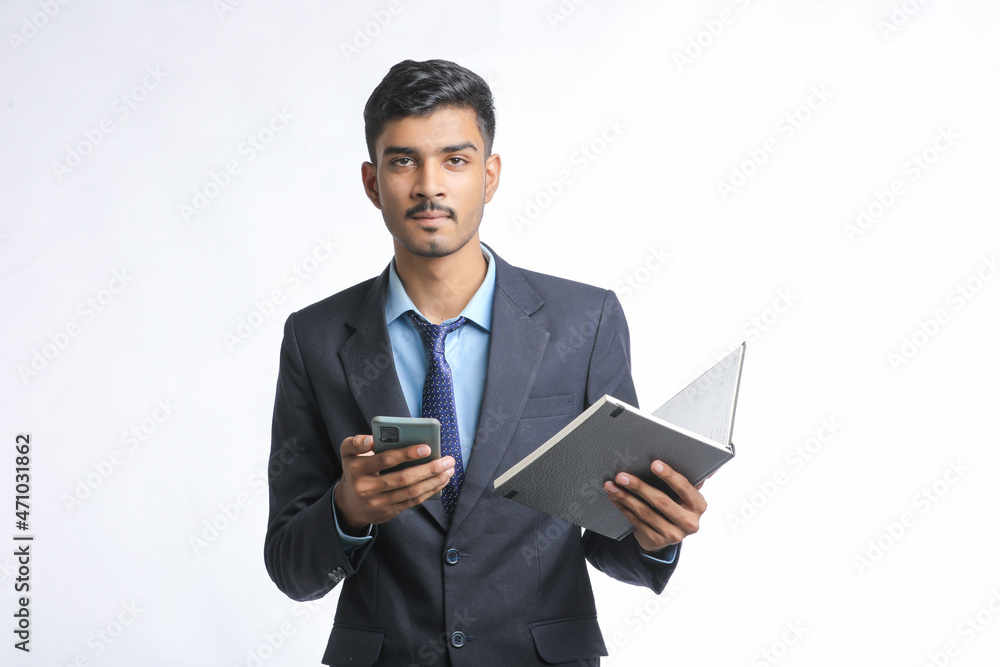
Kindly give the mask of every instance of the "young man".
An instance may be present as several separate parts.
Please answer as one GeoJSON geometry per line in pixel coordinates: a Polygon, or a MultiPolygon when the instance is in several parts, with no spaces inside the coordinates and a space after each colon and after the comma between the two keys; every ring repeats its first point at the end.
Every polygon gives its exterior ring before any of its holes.
{"type": "Polygon", "coordinates": [[[613,292],[511,266],[478,239],[479,222],[499,183],[501,160],[492,150],[495,123],[491,91],[480,77],[451,62],[397,63],[374,91],[364,111],[370,161],[361,166],[365,193],[380,212],[394,241],[394,259],[381,274],[291,315],[285,325],[273,422],[270,475],[270,514],[265,545],[267,571],[280,589],[295,600],[317,599],[344,582],[323,663],[330,665],[596,665],[605,652],[585,560],[616,579],[662,592],[676,565],[681,538],[696,531],[706,503],[697,488],[657,460],[651,468],[677,492],[679,502],[623,472],[604,486],[609,499],[637,528],[619,543],[492,494],[492,480],[550,437],[605,393],[636,404],[630,369],[628,329],[613,292]],[[373,455],[370,423],[373,416],[423,416],[442,420],[442,458],[380,476],[380,471],[427,455],[425,444],[373,455]]]}

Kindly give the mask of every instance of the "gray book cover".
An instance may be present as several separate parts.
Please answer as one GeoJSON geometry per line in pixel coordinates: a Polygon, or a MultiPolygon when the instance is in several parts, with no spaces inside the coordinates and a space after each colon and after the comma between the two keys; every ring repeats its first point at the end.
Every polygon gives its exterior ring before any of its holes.
{"type": "Polygon", "coordinates": [[[674,493],[648,469],[654,459],[662,460],[697,485],[735,455],[731,437],[745,348],[745,342],[650,415],[611,396],[602,397],[558,433],[495,480],[494,492],[506,498],[615,539],[622,539],[635,529],[608,499],[602,484],[619,472],[629,473],[675,497],[674,493]]]}

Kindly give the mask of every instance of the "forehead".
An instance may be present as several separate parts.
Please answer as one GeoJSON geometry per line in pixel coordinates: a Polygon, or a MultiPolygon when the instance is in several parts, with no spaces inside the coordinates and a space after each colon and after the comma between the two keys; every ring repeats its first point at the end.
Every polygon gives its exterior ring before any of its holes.
{"type": "Polygon", "coordinates": [[[381,156],[386,147],[403,147],[427,154],[436,153],[448,147],[472,143],[481,154],[484,149],[484,141],[478,126],[476,113],[473,109],[445,106],[437,109],[427,116],[411,116],[388,121],[376,141],[376,155],[381,156]]]}

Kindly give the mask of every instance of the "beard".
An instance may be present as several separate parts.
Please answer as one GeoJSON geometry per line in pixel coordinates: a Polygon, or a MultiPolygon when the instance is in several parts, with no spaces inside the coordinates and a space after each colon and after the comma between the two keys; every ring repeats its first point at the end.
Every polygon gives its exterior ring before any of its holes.
{"type": "Polygon", "coordinates": [[[398,226],[390,223],[386,220],[387,227],[395,240],[413,255],[426,258],[439,258],[448,256],[464,248],[478,231],[485,205],[481,206],[479,210],[474,212],[474,218],[465,223],[461,222],[454,210],[428,201],[406,211],[406,216],[402,224],[398,226]],[[438,230],[428,231],[412,228],[413,219],[409,216],[429,211],[438,211],[446,213],[451,220],[438,230]]]}

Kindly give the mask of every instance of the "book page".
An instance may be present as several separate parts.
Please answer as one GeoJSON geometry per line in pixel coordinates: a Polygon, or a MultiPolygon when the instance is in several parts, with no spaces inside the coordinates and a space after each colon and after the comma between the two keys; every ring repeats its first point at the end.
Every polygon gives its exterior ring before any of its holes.
{"type": "Polygon", "coordinates": [[[728,448],[731,442],[732,430],[737,395],[745,348],[745,342],[651,414],[667,422],[694,432],[728,448]]]}

